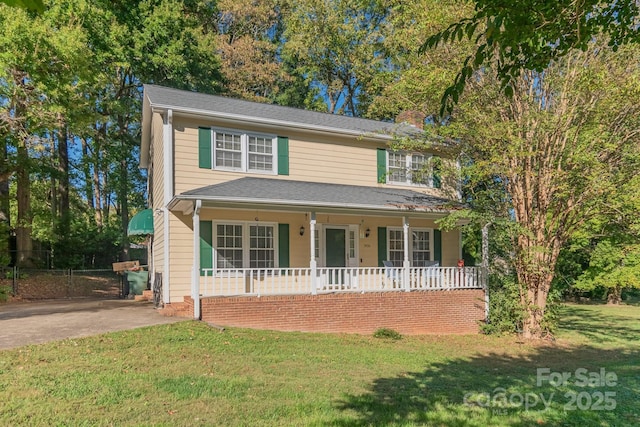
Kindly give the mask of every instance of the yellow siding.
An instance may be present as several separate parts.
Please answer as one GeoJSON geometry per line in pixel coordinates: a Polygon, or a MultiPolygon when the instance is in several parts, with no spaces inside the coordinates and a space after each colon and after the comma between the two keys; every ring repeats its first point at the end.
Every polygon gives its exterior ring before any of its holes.
{"type": "MultiPolygon", "coordinates": [[[[308,268],[310,259],[310,232],[309,217],[303,213],[214,209],[202,209],[200,216],[201,220],[208,220],[216,222],[283,223],[290,224],[290,268],[308,268]],[[301,226],[305,227],[305,234],[300,237],[299,230],[301,226]]],[[[171,213],[171,257],[170,261],[171,291],[171,301],[180,302],[185,295],[190,295],[191,271],[193,260],[193,238],[192,217],[171,213]]],[[[378,266],[378,227],[402,227],[402,218],[398,217],[389,218],[373,216],[318,214],[316,220],[319,225],[358,225],[363,231],[370,228],[370,236],[359,238],[358,248],[360,261],[358,266],[365,267],[378,266]]],[[[455,266],[460,256],[460,239],[458,230],[442,232],[442,266],[455,266]]],[[[410,227],[423,228],[438,228],[433,220],[409,218],[410,227]]],[[[205,279],[201,277],[201,285],[205,279]]]]}
{"type": "MultiPolygon", "coordinates": [[[[331,137],[280,129],[256,129],[249,126],[237,126],[231,128],[246,131],[254,131],[289,137],[289,176],[281,176],[264,174],[218,171],[198,168],[198,126],[217,126],[229,128],[228,124],[195,121],[175,118],[174,125],[175,193],[179,194],[186,191],[248,176],[330,183],[370,186],[378,186],[377,177],[377,149],[385,146],[378,141],[364,138],[331,137]]],[[[441,194],[440,190],[420,187],[407,187],[392,185],[396,188],[409,188],[426,193],[441,194]]]]}
{"type": "Polygon", "coordinates": [[[191,294],[191,273],[193,262],[193,242],[192,217],[173,213],[170,216],[170,246],[170,297],[172,302],[181,302],[183,297],[191,294]]]}
{"type": "MultiPolygon", "coordinates": [[[[385,147],[380,141],[364,138],[332,137],[315,133],[286,130],[275,127],[260,127],[174,117],[173,124],[174,194],[247,176],[369,186],[380,186],[377,182],[377,148],[385,147]],[[198,167],[198,126],[213,126],[289,137],[289,176],[267,174],[249,174],[202,169],[198,167]]],[[[290,224],[290,267],[308,267],[310,258],[309,218],[303,213],[240,210],[202,209],[201,220],[285,223],[290,224]],[[305,226],[305,235],[300,237],[299,230],[301,226],[305,226]]],[[[192,217],[172,212],[170,216],[170,251],[169,255],[170,275],[170,297],[172,302],[179,302],[190,293],[191,272],[193,260],[193,232],[192,217]]],[[[372,217],[352,215],[337,215],[317,214],[318,224],[346,225],[357,225],[363,230],[370,228],[370,237],[359,239],[358,251],[359,267],[378,266],[377,233],[379,227],[402,227],[402,217],[372,217]]],[[[152,166],[150,173],[153,177],[153,208],[164,207],[163,128],[161,115],[155,113],[153,117],[152,166]]],[[[442,248],[443,266],[455,266],[460,254],[459,231],[442,233],[442,248]]],[[[154,253],[155,271],[164,272],[164,238],[163,215],[155,215],[154,253]]],[[[437,228],[433,220],[410,219],[411,227],[437,228]]],[[[438,195],[444,195],[443,191],[435,189],[390,185],[389,188],[406,188],[438,195]]]]}
{"type": "Polygon", "coordinates": [[[152,251],[154,272],[158,272],[162,273],[164,270],[164,227],[163,214],[154,215],[154,227],[153,246],[152,251]]]}
{"type": "Polygon", "coordinates": [[[154,113],[152,118],[150,163],[148,172],[148,176],[151,180],[149,208],[154,209],[154,229],[153,244],[151,254],[153,261],[152,263],[153,267],[152,276],[155,272],[164,273],[164,217],[162,213],[156,214],[156,210],[163,206],[164,179],[163,174],[164,169],[163,162],[163,122],[162,117],[159,113],[154,113]]]}
{"type": "Polygon", "coordinates": [[[156,208],[163,207],[164,197],[164,172],[163,155],[164,151],[163,140],[163,120],[161,115],[157,113],[153,113],[152,138],[151,148],[152,152],[151,160],[152,158],[151,169],[148,173],[152,178],[153,189],[149,189],[153,192],[152,196],[153,204],[149,207],[156,208]]]}

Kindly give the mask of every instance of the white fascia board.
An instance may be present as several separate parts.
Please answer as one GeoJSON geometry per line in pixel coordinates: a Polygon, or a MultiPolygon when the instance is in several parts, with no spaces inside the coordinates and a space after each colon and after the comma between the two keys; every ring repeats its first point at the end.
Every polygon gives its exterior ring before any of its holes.
{"type": "Polygon", "coordinates": [[[362,137],[387,141],[393,140],[394,136],[380,133],[374,134],[356,130],[348,130],[324,126],[270,119],[220,112],[215,112],[204,110],[181,107],[177,107],[170,105],[153,104],[151,108],[155,111],[157,110],[162,112],[171,109],[174,113],[180,113],[213,118],[232,120],[254,124],[288,127],[303,130],[362,137]]]}

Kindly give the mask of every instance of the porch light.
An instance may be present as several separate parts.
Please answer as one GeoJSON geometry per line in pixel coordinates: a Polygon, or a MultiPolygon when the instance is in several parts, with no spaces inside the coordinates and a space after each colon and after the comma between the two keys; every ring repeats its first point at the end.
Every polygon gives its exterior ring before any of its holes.
{"type": "Polygon", "coordinates": [[[365,232],[365,237],[367,238],[369,237],[371,232],[370,228],[367,228],[365,232]]]}
{"type": "Polygon", "coordinates": [[[301,226],[299,232],[300,236],[303,236],[305,231],[305,230],[304,226],[301,226]]]}

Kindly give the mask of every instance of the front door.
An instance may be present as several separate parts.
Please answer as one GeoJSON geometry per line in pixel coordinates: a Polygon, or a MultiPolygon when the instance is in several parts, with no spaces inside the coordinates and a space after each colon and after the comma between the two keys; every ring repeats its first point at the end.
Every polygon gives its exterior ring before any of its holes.
{"type": "MultiPolygon", "coordinates": [[[[346,228],[325,228],[325,259],[326,267],[346,267],[346,228]]],[[[344,270],[339,270],[329,269],[326,273],[325,282],[327,287],[335,289],[340,288],[344,283],[344,270]]]]}
{"type": "Polygon", "coordinates": [[[346,267],[346,228],[325,228],[326,237],[325,252],[326,267],[346,267]]]}

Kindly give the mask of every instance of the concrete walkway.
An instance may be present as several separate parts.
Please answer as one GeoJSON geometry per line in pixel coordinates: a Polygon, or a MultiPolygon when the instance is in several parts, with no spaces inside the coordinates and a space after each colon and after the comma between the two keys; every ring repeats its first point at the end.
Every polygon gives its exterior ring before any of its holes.
{"type": "Polygon", "coordinates": [[[152,303],[129,300],[94,300],[77,299],[75,300],[56,300],[40,302],[24,302],[5,304],[0,305],[0,350],[57,340],[95,335],[107,332],[124,330],[153,325],[171,323],[186,320],[183,318],[167,317],[160,314],[153,307],[152,303]]]}

